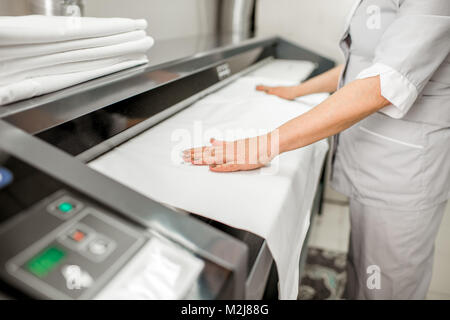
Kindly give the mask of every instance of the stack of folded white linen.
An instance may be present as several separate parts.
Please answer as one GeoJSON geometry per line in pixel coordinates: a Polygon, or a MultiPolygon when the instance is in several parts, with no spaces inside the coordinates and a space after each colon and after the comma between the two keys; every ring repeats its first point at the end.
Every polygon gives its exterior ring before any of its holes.
{"type": "Polygon", "coordinates": [[[146,34],[147,21],[120,18],[65,17],[32,15],[16,17],[0,17],[0,105],[3,105],[62,89],[76,84],[148,62],[146,53],[155,41],[146,34]]]}

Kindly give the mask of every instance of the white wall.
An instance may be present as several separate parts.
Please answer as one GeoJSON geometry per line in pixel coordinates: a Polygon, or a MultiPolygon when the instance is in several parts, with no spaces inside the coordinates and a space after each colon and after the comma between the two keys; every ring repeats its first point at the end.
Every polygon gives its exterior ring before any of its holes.
{"type": "Polygon", "coordinates": [[[343,58],[338,47],[338,42],[344,27],[345,20],[355,0],[257,0],[256,15],[256,31],[259,36],[279,35],[338,62],[342,62],[343,58]]]}
{"type": "Polygon", "coordinates": [[[216,27],[217,15],[217,0],[85,0],[85,16],[106,17],[118,17],[141,18],[147,19],[149,25],[147,30],[149,34],[158,40],[214,33],[216,27]]]}

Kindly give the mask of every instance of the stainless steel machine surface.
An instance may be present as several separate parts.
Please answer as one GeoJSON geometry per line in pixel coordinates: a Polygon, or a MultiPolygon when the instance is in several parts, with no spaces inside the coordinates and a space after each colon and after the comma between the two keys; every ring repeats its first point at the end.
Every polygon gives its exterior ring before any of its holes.
{"type": "Polygon", "coordinates": [[[235,39],[247,39],[251,34],[251,25],[253,21],[252,16],[254,14],[255,6],[255,1],[251,0],[223,0],[219,2],[219,34],[230,34],[235,39]]]}
{"type": "MultiPolygon", "coordinates": [[[[131,69],[87,82],[64,90],[0,108],[0,166],[17,176],[16,167],[28,183],[10,185],[0,190],[0,195],[20,200],[21,206],[10,210],[11,214],[0,221],[0,243],[1,281],[0,290],[13,297],[28,295],[38,298],[94,298],[126,265],[127,257],[135,257],[151,238],[156,236],[202,261],[204,266],[195,283],[185,297],[213,299],[218,298],[261,298],[275,287],[273,260],[264,240],[256,235],[196,216],[177,213],[123,186],[88,168],[87,163],[183,109],[207,94],[221,87],[270,58],[309,60],[318,65],[310,77],[332,68],[333,62],[279,38],[252,39],[237,43],[226,37],[204,37],[167,42],[149,52],[151,65],[131,69]],[[114,244],[114,250],[102,261],[94,261],[80,248],[71,247],[66,239],[74,231],[93,231],[103,240],[114,244]],[[67,292],[63,276],[66,264],[60,260],[89,269],[93,284],[74,295],[72,291],[67,292]],[[70,199],[71,210],[81,203],[84,209],[64,220],[54,212],[65,202],[60,199],[70,199]],[[42,279],[30,266],[34,264],[41,268],[42,260],[49,256],[59,261],[49,269],[44,269],[42,279]],[[52,181],[53,189],[39,188],[40,179],[52,181]],[[26,229],[29,224],[36,226],[36,232],[27,236],[26,229]],[[219,242],[229,250],[216,250],[219,242]],[[35,195],[26,201],[21,198],[28,194],[35,195]],[[96,278],[95,274],[105,274],[102,278],[96,278]]],[[[315,198],[320,199],[320,190],[315,198]]]]}

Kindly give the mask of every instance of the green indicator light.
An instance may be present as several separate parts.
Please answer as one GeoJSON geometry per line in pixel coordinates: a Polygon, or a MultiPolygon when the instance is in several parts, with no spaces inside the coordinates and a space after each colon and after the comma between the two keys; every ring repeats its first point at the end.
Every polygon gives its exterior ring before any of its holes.
{"type": "Polygon", "coordinates": [[[73,205],[70,203],[68,202],[65,202],[61,203],[58,207],[58,208],[61,212],[66,213],[72,210],[73,209],[73,205]]]}
{"type": "Polygon", "coordinates": [[[32,273],[39,277],[44,277],[64,258],[66,254],[61,250],[55,247],[48,248],[37,256],[33,258],[26,264],[26,268],[32,273]]]}

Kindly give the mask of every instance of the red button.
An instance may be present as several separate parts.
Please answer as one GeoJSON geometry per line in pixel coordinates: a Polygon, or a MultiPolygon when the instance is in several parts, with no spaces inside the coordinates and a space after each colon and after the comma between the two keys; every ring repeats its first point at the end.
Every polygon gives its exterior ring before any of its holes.
{"type": "Polygon", "coordinates": [[[83,232],[79,230],[77,230],[73,232],[70,237],[71,239],[77,242],[81,242],[85,237],[87,235],[83,232]]]}

